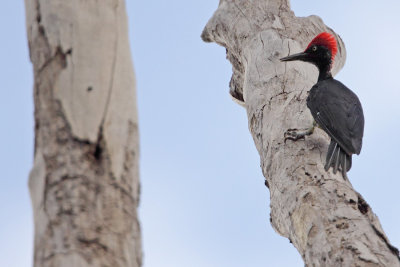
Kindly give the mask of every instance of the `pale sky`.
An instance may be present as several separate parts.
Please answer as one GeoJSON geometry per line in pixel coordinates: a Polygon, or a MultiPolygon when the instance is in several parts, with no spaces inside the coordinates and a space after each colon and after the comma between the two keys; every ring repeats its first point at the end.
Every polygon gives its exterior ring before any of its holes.
{"type": "MultiPolygon", "coordinates": [[[[300,256],[288,240],[275,233],[269,222],[269,196],[259,165],[259,158],[248,129],[245,110],[230,100],[228,89],[232,68],[225,58],[225,49],[215,44],[204,44],[200,38],[202,29],[217,7],[219,0],[187,1],[137,1],[127,0],[131,45],[137,81],[140,128],[142,193],[140,207],[140,218],[142,229],[145,267],[262,266],[304,266],[300,256]]],[[[398,169],[400,98],[399,68],[400,56],[398,52],[400,19],[398,15],[400,4],[399,0],[367,1],[332,1],[309,0],[293,0],[292,8],[298,16],[318,15],[341,36],[347,47],[347,61],[345,67],[336,77],[354,91],[362,101],[366,122],[362,154],[354,158],[353,166],[348,175],[355,189],[362,194],[379,218],[385,231],[393,245],[400,247],[400,214],[397,206],[400,184],[398,169]]],[[[0,30],[3,39],[0,51],[1,94],[0,103],[0,119],[3,129],[0,133],[0,164],[3,176],[0,180],[0,266],[19,267],[32,265],[33,223],[27,181],[33,158],[33,125],[32,70],[28,55],[23,1],[4,1],[0,14],[0,30]]]]}

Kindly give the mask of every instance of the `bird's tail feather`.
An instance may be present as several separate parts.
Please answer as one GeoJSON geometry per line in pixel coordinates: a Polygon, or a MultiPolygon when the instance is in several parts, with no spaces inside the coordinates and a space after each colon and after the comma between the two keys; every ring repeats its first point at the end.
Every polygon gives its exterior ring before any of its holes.
{"type": "Polygon", "coordinates": [[[343,178],[347,178],[346,172],[350,170],[352,163],[352,159],[351,155],[347,155],[345,151],[333,140],[331,140],[331,142],[329,146],[326,158],[326,163],[325,168],[326,172],[330,167],[333,167],[333,172],[335,175],[338,170],[342,171],[343,178]]]}

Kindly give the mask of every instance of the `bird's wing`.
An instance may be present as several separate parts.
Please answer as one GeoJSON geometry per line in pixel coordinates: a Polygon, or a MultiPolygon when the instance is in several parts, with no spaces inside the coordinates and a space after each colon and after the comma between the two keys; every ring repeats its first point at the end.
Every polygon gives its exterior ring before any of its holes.
{"type": "Polygon", "coordinates": [[[349,154],[359,154],[361,150],[364,125],[364,118],[361,104],[357,96],[345,86],[339,82],[333,79],[329,79],[318,83],[310,90],[310,94],[307,100],[307,104],[314,118],[321,128],[325,130],[328,134],[333,139],[349,154]]]}

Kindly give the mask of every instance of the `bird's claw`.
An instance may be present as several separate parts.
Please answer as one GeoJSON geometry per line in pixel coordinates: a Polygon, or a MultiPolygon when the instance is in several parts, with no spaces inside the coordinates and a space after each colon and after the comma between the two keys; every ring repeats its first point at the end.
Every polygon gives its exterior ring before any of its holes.
{"type": "Polygon", "coordinates": [[[295,129],[288,129],[284,134],[284,142],[286,143],[287,139],[288,140],[296,141],[300,139],[304,139],[306,134],[302,133],[297,132],[300,130],[293,128],[295,129]]]}

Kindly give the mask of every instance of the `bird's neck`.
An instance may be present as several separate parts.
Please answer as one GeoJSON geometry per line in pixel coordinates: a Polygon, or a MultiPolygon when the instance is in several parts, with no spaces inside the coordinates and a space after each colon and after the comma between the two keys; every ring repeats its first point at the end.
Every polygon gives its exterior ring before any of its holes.
{"type": "Polygon", "coordinates": [[[327,65],[319,67],[318,66],[319,72],[318,81],[326,80],[327,79],[332,78],[331,70],[331,66],[330,65],[326,66],[327,65]]]}

